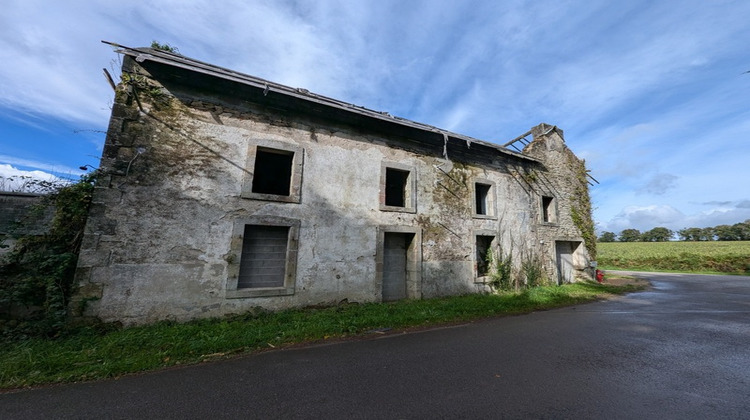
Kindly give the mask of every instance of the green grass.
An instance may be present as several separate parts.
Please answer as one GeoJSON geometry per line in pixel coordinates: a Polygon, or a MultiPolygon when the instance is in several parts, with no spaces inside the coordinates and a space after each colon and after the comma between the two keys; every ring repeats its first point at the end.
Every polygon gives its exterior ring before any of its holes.
{"type": "Polygon", "coordinates": [[[540,287],[518,293],[507,293],[496,295],[471,295],[438,299],[402,301],[390,304],[357,304],[320,309],[302,309],[271,313],[248,314],[231,318],[204,320],[182,323],[163,322],[151,325],[121,329],[104,333],[89,328],[55,340],[35,339],[6,343],[0,350],[0,390],[44,384],[80,381],[116,377],[126,374],[177,365],[191,364],[298,343],[345,337],[364,336],[376,329],[403,329],[469,321],[494,316],[524,313],[593,301],[609,295],[640,290],[637,286],[612,286],[593,283],[577,283],[572,285],[540,287]]]}
{"type": "Polygon", "coordinates": [[[668,271],[706,273],[737,274],[750,275],[750,241],[730,241],[684,242],[625,242],[597,243],[599,266],[603,269],[621,269],[647,271],[668,271]]]}

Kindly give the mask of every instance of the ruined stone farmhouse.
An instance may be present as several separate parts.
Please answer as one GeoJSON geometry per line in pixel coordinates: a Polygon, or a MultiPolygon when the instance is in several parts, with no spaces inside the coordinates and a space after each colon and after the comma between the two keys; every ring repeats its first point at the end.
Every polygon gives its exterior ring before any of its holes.
{"type": "Polygon", "coordinates": [[[377,302],[488,292],[497,261],[512,261],[514,279],[524,283],[523,263],[536,261],[550,282],[563,283],[589,277],[593,245],[587,180],[584,165],[566,146],[561,129],[542,123],[504,147],[194,60],[168,51],[117,46],[124,58],[101,162],[100,172],[77,270],[78,298],[88,300],[88,314],[129,324],[165,319],[182,320],[243,312],[256,307],[273,310],[343,302],[377,302]]]}

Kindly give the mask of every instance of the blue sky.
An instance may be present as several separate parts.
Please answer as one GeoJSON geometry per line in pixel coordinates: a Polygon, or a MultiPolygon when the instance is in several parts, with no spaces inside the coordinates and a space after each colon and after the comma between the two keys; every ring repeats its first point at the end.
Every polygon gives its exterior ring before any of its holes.
{"type": "Polygon", "coordinates": [[[133,47],[149,46],[153,39],[179,48],[180,53],[200,60],[492,142],[504,143],[543,121],[563,128],[567,144],[583,159],[601,184],[592,188],[594,215],[599,230],[700,227],[737,223],[750,218],[750,72],[750,1],[737,1],[471,1],[445,0],[405,1],[376,0],[256,1],[185,0],[144,2],[11,0],[0,17],[0,176],[22,175],[78,177],[80,165],[98,165],[113,96],[101,68],[119,75],[119,58],[101,39],[133,47]]]}

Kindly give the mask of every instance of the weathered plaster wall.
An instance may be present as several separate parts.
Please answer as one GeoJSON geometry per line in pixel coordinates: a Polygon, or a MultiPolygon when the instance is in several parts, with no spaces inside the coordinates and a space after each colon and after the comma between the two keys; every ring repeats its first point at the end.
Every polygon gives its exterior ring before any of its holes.
{"type": "MultiPolygon", "coordinates": [[[[171,85],[168,90],[150,78],[148,73],[126,56],[125,65],[126,82],[118,88],[100,168],[103,175],[95,193],[77,273],[80,289],[79,298],[99,297],[89,305],[89,315],[135,324],[162,319],[186,319],[242,312],[258,306],[270,309],[334,303],[345,299],[351,302],[380,301],[379,262],[383,230],[413,232],[418,243],[411,250],[419,259],[411,269],[419,272],[418,281],[409,287],[409,296],[414,299],[490,290],[475,278],[475,234],[495,234],[502,249],[514,252],[519,262],[524,253],[547,252],[557,236],[581,237],[569,222],[564,203],[559,208],[561,224],[541,227],[539,220],[540,182],[530,181],[532,174],[544,172],[542,167],[502,156],[486,166],[444,159],[442,143],[432,150],[417,152],[403,145],[403,141],[350,127],[328,124],[321,118],[280,113],[210,92],[198,92],[171,85]],[[275,217],[300,221],[294,293],[286,296],[230,298],[227,290],[232,264],[238,258],[236,222],[261,217],[275,217]],[[249,151],[258,145],[283,145],[302,151],[303,161],[298,203],[266,201],[243,197],[243,186],[247,181],[249,151]],[[411,168],[416,178],[416,208],[411,211],[385,211],[381,209],[381,177],[384,163],[411,168]],[[474,217],[474,180],[491,183],[494,187],[491,215],[474,217]]],[[[545,181],[564,193],[548,169],[545,181]]]]}

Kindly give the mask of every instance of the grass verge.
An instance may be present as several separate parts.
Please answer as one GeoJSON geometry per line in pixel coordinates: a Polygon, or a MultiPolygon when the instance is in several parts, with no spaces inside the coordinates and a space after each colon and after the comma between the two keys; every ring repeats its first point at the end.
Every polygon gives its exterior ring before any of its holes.
{"type": "Polygon", "coordinates": [[[615,286],[592,283],[577,283],[568,285],[538,287],[518,293],[507,293],[495,295],[472,295],[435,299],[402,301],[389,304],[355,304],[319,309],[299,309],[273,313],[264,312],[217,319],[200,320],[184,323],[166,322],[105,332],[92,329],[83,329],[62,338],[52,340],[32,339],[4,344],[0,352],[0,390],[47,384],[102,379],[178,365],[193,364],[281,346],[321,340],[365,335],[369,331],[386,328],[402,329],[468,321],[495,316],[525,313],[594,301],[613,295],[640,290],[643,286],[628,285],[615,286]]]}

